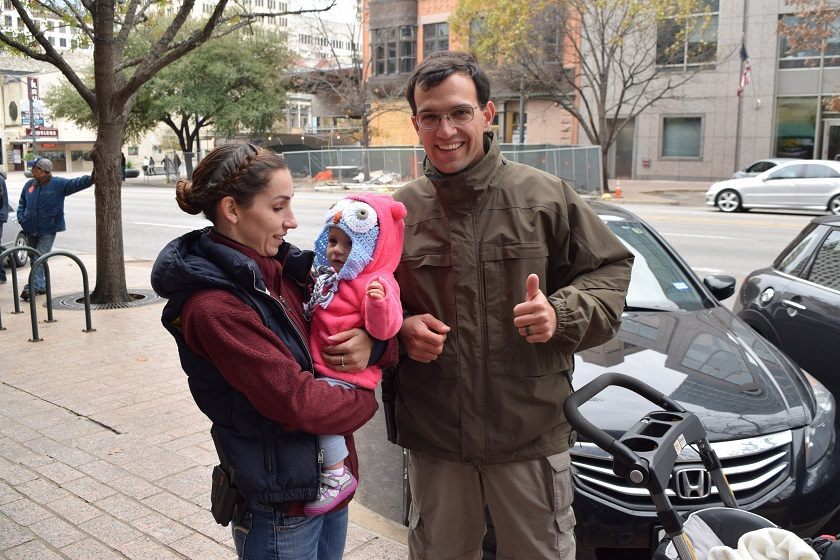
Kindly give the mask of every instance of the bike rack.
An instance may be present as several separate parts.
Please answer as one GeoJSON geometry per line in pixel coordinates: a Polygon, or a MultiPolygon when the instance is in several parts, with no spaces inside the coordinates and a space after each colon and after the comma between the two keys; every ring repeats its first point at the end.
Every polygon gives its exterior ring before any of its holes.
{"type": "MultiPolygon", "coordinates": [[[[10,265],[12,280],[14,307],[13,314],[18,314],[22,313],[20,306],[20,301],[18,293],[17,264],[13,254],[19,251],[24,251],[30,256],[30,260],[33,256],[38,257],[42,254],[38,250],[29,246],[18,246],[3,250],[0,254],[0,266],[3,266],[3,261],[8,258],[10,265]]],[[[0,312],[0,330],[5,330],[2,324],[2,315],[0,312]]],[[[48,274],[48,268],[45,264],[45,278],[48,274]]]]}
{"type": "MultiPolygon", "coordinates": [[[[79,267],[82,274],[84,299],[86,322],[86,328],[82,332],[94,332],[91,322],[91,316],[89,286],[88,277],[86,269],[80,259],[75,255],[66,251],[57,250],[49,252],[38,257],[36,261],[32,263],[28,281],[31,288],[34,278],[34,272],[37,267],[43,264],[45,272],[45,283],[47,302],[48,318],[46,322],[55,322],[53,315],[51,292],[51,284],[48,265],[46,265],[46,261],[51,258],[57,256],[65,256],[71,258],[79,267]]],[[[28,341],[35,342],[44,340],[38,336],[36,301],[36,294],[33,292],[30,298],[30,309],[32,328],[32,338],[28,341]]]]}

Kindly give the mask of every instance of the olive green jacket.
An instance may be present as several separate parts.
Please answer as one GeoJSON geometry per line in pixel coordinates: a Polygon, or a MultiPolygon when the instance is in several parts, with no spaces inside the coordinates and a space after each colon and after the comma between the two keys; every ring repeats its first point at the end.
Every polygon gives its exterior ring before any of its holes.
{"type": "Polygon", "coordinates": [[[574,352],[598,345],[613,337],[620,323],[633,257],[596,214],[568,185],[553,175],[504,159],[495,140],[489,132],[485,138],[486,155],[476,166],[453,176],[440,176],[427,160],[426,176],[409,183],[393,196],[408,208],[403,254],[396,273],[407,314],[429,313],[451,327],[442,355],[427,365],[402,356],[397,372],[396,419],[399,445],[446,460],[475,464],[487,464],[543,457],[569,449],[573,435],[561,408],[570,391],[574,352]],[[545,344],[528,344],[513,325],[513,307],[525,299],[525,280],[530,273],[539,274],[541,287],[557,313],[557,333],[545,344]]]}

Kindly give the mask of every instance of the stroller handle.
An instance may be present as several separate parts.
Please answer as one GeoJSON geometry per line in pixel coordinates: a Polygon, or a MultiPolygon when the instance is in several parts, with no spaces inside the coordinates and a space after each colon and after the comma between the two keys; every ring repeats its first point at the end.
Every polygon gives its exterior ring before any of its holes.
{"type": "Polygon", "coordinates": [[[575,430],[602,449],[609,451],[615,456],[623,457],[630,464],[636,463],[638,459],[637,455],[616,439],[587,420],[579,411],[579,407],[594,397],[609,386],[621,386],[647,399],[664,410],[674,412],[685,412],[684,408],[675,401],[641,381],[628,375],[615,372],[608,372],[594,379],[568,396],[563,407],[566,418],[575,430]]]}

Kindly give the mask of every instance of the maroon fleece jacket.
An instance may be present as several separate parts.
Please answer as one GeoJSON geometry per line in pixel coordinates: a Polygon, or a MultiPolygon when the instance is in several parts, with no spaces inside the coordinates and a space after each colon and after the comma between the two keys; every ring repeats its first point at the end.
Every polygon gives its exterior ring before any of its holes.
{"type": "MultiPolygon", "coordinates": [[[[260,319],[256,311],[225,289],[200,290],[188,298],[182,309],[181,324],[186,343],[190,349],[216,366],[226,381],[243,394],[261,415],[278,422],[285,430],[302,431],[314,434],[345,434],[350,455],[345,463],[358,478],[358,463],[352,433],[366,423],[375,413],[377,406],[374,391],[336,387],[315,379],[312,372],[303,370],[283,343],[260,319]]],[[[236,249],[255,261],[272,296],[281,295],[287,313],[300,330],[305,344],[309,337],[309,326],[302,316],[303,295],[296,285],[283,277],[281,263],[274,258],[261,256],[243,245],[219,235],[213,235],[214,240],[236,249]]],[[[391,340],[379,364],[387,367],[396,361],[396,342],[391,340]]]]}

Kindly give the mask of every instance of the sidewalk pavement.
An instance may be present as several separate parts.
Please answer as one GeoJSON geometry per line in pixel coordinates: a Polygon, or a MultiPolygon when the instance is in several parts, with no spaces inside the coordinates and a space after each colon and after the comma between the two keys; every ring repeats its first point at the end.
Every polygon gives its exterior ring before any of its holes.
{"type": "MultiPolygon", "coordinates": [[[[82,281],[78,266],[69,258],[57,257],[50,261],[55,322],[48,323],[44,295],[36,298],[39,342],[32,342],[30,304],[21,301],[21,313],[14,314],[12,279],[0,287],[2,365],[0,369],[0,558],[11,560],[36,559],[110,560],[235,559],[230,530],[215,523],[209,510],[211,470],[217,460],[206,417],[198,410],[190,394],[173,339],[159,323],[164,300],[154,299],[149,285],[150,260],[126,261],[127,285],[130,293],[148,293],[150,303],[134,307],[91,311],[93,332],[85,332],[85,311],[58,305],[61,299],[74,293],[81,297],[82,281]]],[[[400,560],[407,557],[406,528],[352,502],[345,558],[355,560],[400,560]]],[[[95,278],[95,256],[83,253],[80,257],[91,280],[95,278]]],[[[18,293],[30,270],[20,269],[18,293]]]]}

